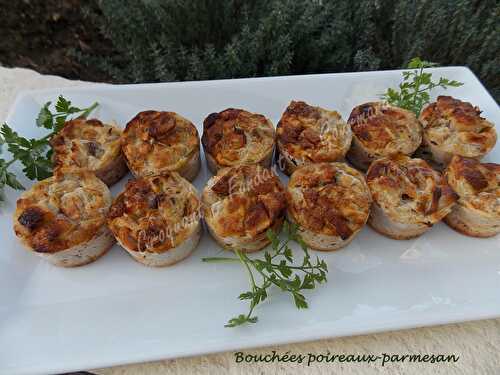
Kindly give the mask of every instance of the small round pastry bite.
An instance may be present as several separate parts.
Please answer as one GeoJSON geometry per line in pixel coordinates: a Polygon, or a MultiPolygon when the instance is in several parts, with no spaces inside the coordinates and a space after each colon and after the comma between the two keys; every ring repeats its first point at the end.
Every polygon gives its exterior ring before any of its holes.
{"type": "Polygon", "coordinates": [[[450,227],[463,234],[475,237],[491,237],[500,233],[500,164],[488,163],[481,163],[474,159],[465,158],[460,156],[454,156],[446,169],[445,173],[448,183],[459,196],[458,201],[451,213],[446,216],[444,220],[450,227]]]}
{"type": "Polygon", "coordinates": [[[92,119],[77,118],[73,120],[66,122],[63,128],[51,139],[51,143],[53,150],[53,158],[54,170],[61,168],[72,167],[90,170],[107,185],[111,186],[121,179],[124,175],[128,173],[128,169],[121,150],[120,138],[122,131],[116,126],[105,124],[98,120],[92,119]]]}
{"type": "Polygon", "coordinates": [[[202,231],[200,209],[200,203],[196,189],[185,179],[175,172],[167,172],[161,175],[153,175],[141,177],[131,180],[127,184],[124,191],[115,198],[108,215],[108,225],[120,245],[137,261],[145,265],[159,267],[172,265],[188,257],[196,247],[200,239],[202,231]]]}
{"type": "Polygon", "coordinates": [[[210,233],[217,242],[223,247],[230,250],[237,249],[244,252],[255,252],[267,246],[270,242],[266,234],[266,230],[271,229],[278,233],[284,220],[286,204],[285,190],[277,176],[269,169],[254,164],[221,169],[218,174],[210,179],[203,191],[202,198],[204,210],[204,218],[210,233]]]}
{"type": "Polygon", "coordinates": [[[353,134],[353,139],[351,147],[347,155],[348,160],[357,168],[361,170],[366,171],[371,163],[376,159],[398,153],[410,155],[419,147],[422,141],[422,129],[415,115],[410,111],[381,102],[370,102],[358,106],[353,109],[349,118],[348,123],[351,127],[353,134]]]}
{"type": "Polygon", "coordinates": [[[422,159],[413,158],[400,154],[384,157],[373,162],[367,172],[367,183],[371,191],[373,202],[368,223],[377,232],[394,239],[408,239],[416,237],[422,234],[432,227],[432,225],[444,218],[452,209],[458,197],[448,185],[445,178],[438,172],[434,170],[422,159]]]}
{"type": "Polygon", "coordinates": [[[105,253],[116,241],[106,225],[106,216],[112,201],[111,195],[107,186],[90,171],[80,169],[60,168],[53,176],[42,181],[35,183],[30,190],[25,191],[17,201],[16,209],[14,213],[14,230],[17,236],[26,247],[39,256],[58,266],[67,267],[81,266],[94,261],[105,253]]]}
{"type": "Polygon", "coordinates": [[[481,112],[478,107],[473,107],[470,103],[461,101],[450,96],[439,96],[436,102],[430,104],[421,112],[419,119],[424,129],[423,136],[423,143],[424,149],[429,151],[432,155],[433,160],[442,166],[446,166],[450,161],[453,155],[458,155],[479,160],[493,148],[497,139],[497,135],[493,124],[480,116],[481,112]]]}
{"type": "Polygon", "coordinates": [[[351,129],[338,112],[324,109],[319,107],[311,106],[302,101],[292,101],[283,114],[277,126],[277,147],[279,152],[278,161],[280,169],[289,176],[299,165],[310,163],[343,161],[345,156],[351,144],[352,136],[351,129]]]}
{"type": "Polygon", "coordinates": [[[211,114],[204,120],[203,127],[202,143],[204,148],[208,168],[215,175],[220,168],[242,165],[257,164],[266,167],[270,167],[274,148],[275,133],[273,125],[265,116],[258,114],[254,114],[244,110],[230,108],[220,112],[211,114]]]}
{"type": "Polygon", "coordinates": [[[339,249],[349,244],[365,224],[369,216],[371,200],[370,192],[362,174],[345,163],[335,162],[304,165],[297,168],[290,178],[288,185],[288,219],[298,225],[298,231],[305,243],[310,247],[317,250],[330,251],[339,249]]]}
{"type": "Polygon", "coordinates": [[[183,177],[190,181],[194,180],[200,170],[200,154],[199,137],[196,127],[188,120],[176,113],[172,112],[144,111],[136,115],[127,125],[122,136],[122,148],[128,165],[135,177],[161,174],[167,172],[177,172],[183,177]]]}

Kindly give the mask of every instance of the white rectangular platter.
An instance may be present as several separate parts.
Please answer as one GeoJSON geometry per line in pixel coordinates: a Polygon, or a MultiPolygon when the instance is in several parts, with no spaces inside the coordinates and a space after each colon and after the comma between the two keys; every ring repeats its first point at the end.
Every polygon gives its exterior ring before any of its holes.
{"type": "MultiPolygon", "coordinates": [[[[348,247],[337,252],[318,254],[328,263],[329,282],[306,294],[311,308],[297,311],[290,296],[275,291],[256,311],[260,321],[254,325],[228,329],[223,326],[231,316],[247,312],[247,304],[236,297],[248,289],[247,276],[238,264],[202,264],[201,257],[217,255],[221,251],[206,232],[193,256],[170,268],[148,268],[136,262],[117,246],[93,264],[73,269],[56,268],[20,247],[13,232],[11,215],[18,193],[8,190],[7,203],[0,212],[0,374],[53,373],[253,347],[496,317],[500,315],[500,236],[488,239],[474,239],[459,234],[440,223],[420,238],[408,241],[397,241],[384,238],[366,227],[348,247]]],[[[138,111],[149,109],[175,111],[191,120],[201,132],[203,119],[210,113],[230,107],[241,108],[266,115],[276,124],[289,101],[294,99],[337,110],[346,118],[356,104],[379,99],[379,94],[401,82],[401,71],[372,72],[175,83],[112,86],[106,85],[27,92],[18,97],[6,121],[14,128],[27,136],[39,136],[44,131],[36,128],[34,120],[41,106],[61,94],[81,107],[98,100],[100,105],[94,115],[104,121],[114,120],[123,127],[138,111]]],[[[447,90],[449,94],[479,106],[486,118],[500,126],[500,109],[471,71],[463,67],[431,68],[435,76],[442,76],[464,82],[464,86],[447,90]]],[[[210,176],[205,164],[194,185],[200,190],[210,176]]],[[[500,162],[500,144],[485,160],[500,162]]],[[[122,189],[125,179],[112,189],[114,196],[122,189]]],[[[436,89],[432,97],[443,92],[436,89]]]]}

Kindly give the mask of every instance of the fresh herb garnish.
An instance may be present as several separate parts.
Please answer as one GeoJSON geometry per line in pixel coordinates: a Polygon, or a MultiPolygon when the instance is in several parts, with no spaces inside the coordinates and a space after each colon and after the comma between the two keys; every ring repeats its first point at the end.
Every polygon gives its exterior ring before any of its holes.
{"type": "Polygon", "coordinates": [[[30,138],[30,139],[22,137],[5,123],[0,128],[0,154],[2,151],[3,145],[7,145],[7,149],[12,155],[12,159],[7,162],[4,158],[0,158],[0,202],[5,200],[4,189],[6,185],[16,190],[24,190],[23,186],[17,179],[15,174],[8,171],[8,168],[18,160],[23,166],[22,172],[31,180],[42,180],[52,175],[52,165],[51,160],[52,150],[49,143],[52,136],[60,130],[64,125],[69,116],[79,114],[79,117],[86,117],[98,106],[97,102],[86,108],[81,109],[72,105],[70,100],[66,100],[63,96],[59,96],[58,100],[55,106],[55,113],[50,110],[51,102],[48,102],[42,107],[36,120],[37,126],[52,130],[49,134],[39,139],[30,138]]]}
{"type": "Polygon", "coordinates": [[[437,82],[432,81],[432,73],[424,72],[424,68],[434,67],[438,64],[422,60],[418,57],[414,57],[409,63],[407,68],[412,70],[402,72],[403,77],[403,81],[399,86],[399,90],[390,88],[382,95],[382,99],[393,105],[412,111],[418,117],[424,105],[430,102],[430,91],[437,87],[441,87],[445,89],[449,87],[458,87],[464,84],[461,82],[440,77],[437,82]]]}
{"type": "Polygon", "coordinates": [[[273,252],[264,251],[264,259],[252,259],[242,252],[235,249],[236,257],[213,257],[203,258],[203,262],[241,262],[249,276],[251,290],[238,295],[240,300],[250,300],[249,313],[232,317],[224,327],[234,327],[249,323],[256,323],[258,318],[252,314],[256,306],[268,297],[267,290],[275,284],[281,291],[290,293],[293,297],[296,307],[299,309],[308,307],[305,297],[301,292],[308,289],[314,289],[317,283],[322,283],[327,281],[326,275],[328,271],[326,262],[316,257],[315,263],[312,263],[307,247],[297,231],[297,225],[285,222],[282,228],[285,238],[282,242],[274,231],[268,230],[266,234],[270,241],[273,252]],[[294,265],[292,251],[288,244],[292,241],[297,242],[305,254],[302,263],[299,267],[294,265]],[[257,283],[256,276],[262,280],[259,286],[257,283]],[[303,279],[298,274],[299,272],[303,274],[303,279]]]}

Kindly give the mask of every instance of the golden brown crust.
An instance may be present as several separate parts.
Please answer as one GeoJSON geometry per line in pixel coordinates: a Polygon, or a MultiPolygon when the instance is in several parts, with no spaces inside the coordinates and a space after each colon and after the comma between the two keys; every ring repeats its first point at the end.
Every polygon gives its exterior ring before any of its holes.
{"type": "Polygon", "coordinates": [[[451,154],[474,158],[480,158],[490,151],[494,147],[497,137],[495,129],[493,124],[480,116],[481,112],[478,107],[473,107],[470,103],[461,101],[448,96],[439,96],[436,102],[429,104],[422,112],[419,118],[424,128],[424,143],[429,147],[434,147],[440,151],[451,154]]]}
{"type": "Polygon", "coordinates": [[[209,180],[203,194],[204,217],[212,231],[220,238],[246,238],[250,240],[265,232],[270,228],[275,228],[277,222],[281,223],[283,221],[286,205],[285,191],[278,177],[270,170],[257,165],[245,165],[221,169],[218,174],[209,180]]]}
{"type": "Polygon", "coordinates": [[[370,102],[358,106],[353,109],[350,115],[348,122],[353,132],[353,136],[367,152],[375,158],[389,155],[397,153],[402,153],[408,155],[412,154],[420,145],[422,137],[422,129],[415,116],[412,112],[380,102],[370,102]]]}
{"type": "Polygon", "coordinates": [[[299,165],[304,163],[321,162],[331,162],[341,160],[344,158],[350,146],[352,138],[352,133],[350,128],[338,112],[326,110],[322,108],[309,105],[302,101],[292,101],[286,109],[279,122],[276,129],[278,147],[282,156],[292,159],[299,165]]]}
{"type": "Polygon", "coordinates": [[[14,229],[17,236],[30,248],[39,253],[53,254],[90,241],[106,222],[106,215],[111,204],[111,196],[107,186],[90,171],[65,168],[60,168],[54,176],[37,183],[29,190],[23,193],[17,202],[14,218],[14,229]]]}
{"type": "Polygon", "coordinates": [[[315,233],[330,236],[337,236],[346,240],[362,228],[368,218],[371,201],[370,193],[362,174],[344,163],[320,163],[299,167],[292,175],[288,184],[288,212],[292,219],[300,226],[315,233]]]}
{"type": "Polygon", "coordinates": [[[500,164],[488,163],[481,163],[474,159],[470,159],[455,155],[448,166],[445,173],[448,183],[459,196],[459,204],[469,208],[488,217],[492,220],[500,220],[500,164]]]}
{"type": "Polygon", "coordinates": [[[369,187],[374,201],[392,221],[407,224],[417,224],[432,225],[446,216],[451,210],[457,199],[457,195],[448,185],[445,178],[438,172],[432,169],[424,160],[415,158],[413,159],[405,155],[398,154],[375,160],[367,171],[367,183],[369,187]]]}
{"type": "Polygon", "coordinates": [[[107,184],[111,185],[121,178],[127,171],[123,158],[121,147],[120,138],[122,131],[118,127],[103,123],[96,119],[88,119],[78,118],[65,123],[64,127],[51,139],[51,144],[54,152],[53,157],[54,170],[69,167],[87,169],[93,172],[107,184]],[[113,169],[114,173],[110,174],[113,169]],[[116,173],[117,169],[120,173],[116,173]]]}
{"type": "Polygon", "coordinates": [[[122,148],[129,167],[135,176],[142,176],[173,172],[177,172],[184,176],[190,177],[190,168],[184,168],[195,157],[199,157],[199,137],[196,127],[188,120],[174,112],[143,111],[136,115],[127,125],[122,137],[122,148]]]}
{"type": "Polygon", "coordinates": [[[197,229],[200,217],[200,202],[194,187],[176,172],[147,176],[131,180],[127,184],[125,190],[115,198],[108,215],[108,226],[119,242],[130,251],[141,252],[162,253],[178,246],[191,236],[197,229]]]}
{"type": "Polygon", "coordinates": [[[204,121],[204,129],[202,138],[202,142],[205,152],[211,156],[219,168],[224,167],[248,164],[256,164],[261,162],[272,154],[274,143],[275,133],[273,125],[265,116],[248,112],[244,110],[230,108],[218,113],[211,113],[204,121]]]}

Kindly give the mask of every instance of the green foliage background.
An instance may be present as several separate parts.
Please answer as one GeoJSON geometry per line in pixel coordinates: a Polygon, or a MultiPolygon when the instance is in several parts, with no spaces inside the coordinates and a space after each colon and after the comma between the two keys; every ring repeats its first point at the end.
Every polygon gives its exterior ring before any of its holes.
{"type": "Polygon", "coordinates": [[[498,101],[500,97],[500,2],[494,0],[249,0],[98,0],[98,11],[88,9],[85,13],[87,20],[100,29],[103,35],[110,40],[115,52],[106,56],[86,55],[75,51],[82,62],[96,65],[118,82],[137,82],[211,79],[222,78],[382,69],[403,67],[414,55],[444,65],[467,65],[480,77],[498,101]]]}

